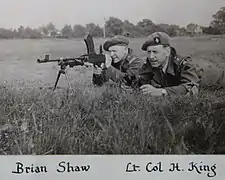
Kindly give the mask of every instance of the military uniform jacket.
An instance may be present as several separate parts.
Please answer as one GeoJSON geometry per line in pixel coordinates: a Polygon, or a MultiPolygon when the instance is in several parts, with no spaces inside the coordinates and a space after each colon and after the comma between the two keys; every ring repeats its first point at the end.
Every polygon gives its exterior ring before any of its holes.
{"type": "Polygon", "coordinates": [[[168,65],[164,73],[161,68],[153,68],[147,58],[146,62],[141,69],[139,73],[141,85],[146,84],[150,84],[155,87],[158,88],[163,88],[167,91],[168,95],[178,95],[197,94],[199,89],[200,78],[197,74],[196,68],[194,64],[192,63],[192,59],[189,57],[181,57],[176,54],[176,50],[173,48],[171,48],[171,53],[168,61],[168,65]]]}
{"type": "Polygon", "coordinates": [[[92,78],[93,84],[100,86],[104,83],[110,80],[111,80],[120,85],[124,84],[126,86],[130,86],[129,82],[126,79],[126,77],[133,76],[137,74],[139,70],[143,65],[144,64],[143,60],[129,53],[127,57],[123,60],[117,63],[112,63],[112,65],[108,68],[103,70],[101,75],[93,74],[93,80],[92,78]]]}

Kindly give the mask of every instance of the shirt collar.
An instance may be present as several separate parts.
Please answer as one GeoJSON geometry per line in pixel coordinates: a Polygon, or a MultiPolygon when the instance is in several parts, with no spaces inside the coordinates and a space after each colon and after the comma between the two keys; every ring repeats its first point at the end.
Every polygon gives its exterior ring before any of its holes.
{"type": "Polygon", "coordinates": [[[173,57],[171,55],[168,61],[168,64],[166,68],[166,72],[174,76],[175,76],[175,72],[174,67],[173,57]]]}
{"type": "Polygon", "coordinates": [[[166,71],[169,63],[169,59],[167,59],[162,69],[165,74],[166,71]]]}
{"type": "Polygon", "coordinates": [[[171,47],[171,52],[166,64],[164,67],[164,72],[168,73],[174,76],[175,76],[174,62],[174,58],[175,59],[177,54],[175,48],[171,47]]]}

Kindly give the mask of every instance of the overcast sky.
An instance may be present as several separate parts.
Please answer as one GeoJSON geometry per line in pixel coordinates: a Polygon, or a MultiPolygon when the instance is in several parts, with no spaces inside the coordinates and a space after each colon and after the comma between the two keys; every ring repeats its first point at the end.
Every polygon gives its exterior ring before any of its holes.
{"type": "Polygon", "coordinates": [[[93,22],[102,26],[104,21],[104,17],[108,18],[108,17],[112,16],[120,18],[122,20],[128,20],[135,24],[143,18],[151,19],[155,23],[161,23],[176,24],[184,26],[191,22],[203,25],[208,25],[212,19],[212,15],[220,9],[220,7],[225,6],[225,0],[0,0],[1,5],[0,18],[0,27],[7,28],[18,28],[20,25],[29,26],[33,28],[52,22],[57,28],[61,28],[65,24],[80,24],[84,25],[90,22],[93,22]]]}

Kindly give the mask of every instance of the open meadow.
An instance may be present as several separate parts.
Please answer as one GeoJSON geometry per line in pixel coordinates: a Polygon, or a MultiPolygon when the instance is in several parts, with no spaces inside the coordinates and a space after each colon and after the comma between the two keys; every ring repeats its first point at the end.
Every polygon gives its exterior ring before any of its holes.
{"type": "MultiPolygon", "coordinates": [[[[214,87],[202,90],[198,97],[190,97],[178,98],[171,102],[144,96],[125,93],[116,88],[109,83],[101,87],[93,87],[92,82],[92,67],[75,67],[67,70],[73,87],[74,93],[69,92],[67,82],[63,74],[60,79],[56,91],[52,93],[51,89],[54,85],[59,68],[57,63],[37,64],[36,58],[43,58],[45,54],[50,54],[51,58],[79,56],[86,53],[86,48],[83,39],[69,40],[58,39],[54,40],[43,39],[41,40],[0,40],[0,154],[119,154],[212,154],[225,153],[225,107],[219,108],[215,103],[225,101],[225,90],[214,87]]],[[[182,56],[190,55],[196,64],[205,69],[204,78],[213,83],[220,78],[222,72],[225,68],[225,36],[205,36],[203,37],[176,37],[172,39],[172,44],[182,56]]],[[[140,49],[145,38],[130,38],[130,46],[136,54],[144,59],[145,53],[140,49]]],[[[97,53],[99,45],[104,43],[104,39],[94,39],[97,53]]],[[[225,87],[225,77],[220,83],[225,87]]]]}

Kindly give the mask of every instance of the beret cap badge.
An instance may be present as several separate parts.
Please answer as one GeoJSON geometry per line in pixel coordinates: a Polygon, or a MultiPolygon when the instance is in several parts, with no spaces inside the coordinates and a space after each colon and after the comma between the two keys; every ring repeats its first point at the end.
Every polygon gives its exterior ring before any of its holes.
{"type": "Polygon", "coordinates": [[[154,40],[157,45],[158,43],[159,45],[160,41],[159,37],[155,37],[154,40]]]}
{"type": "Polygon", "coordinates": [[[162,32],[157,32],[150,34],[148,37],[148,38],[143,44],[141,48],[142,50],[146,51],[148,46],[162,45],[166,45],[170,46],[170,38],[166,33],[162,32]]]}

